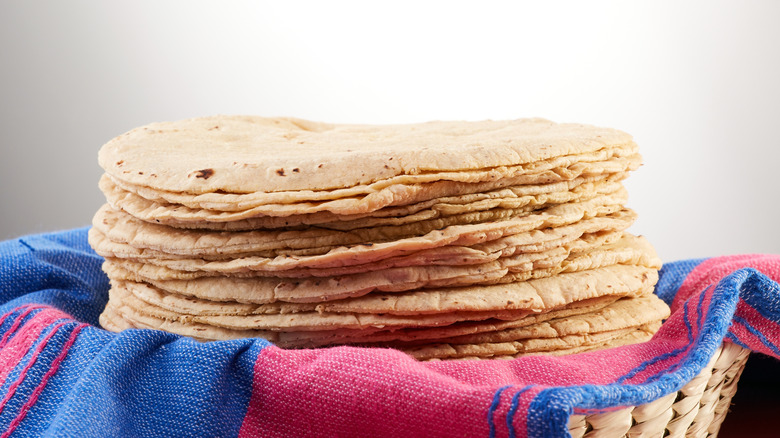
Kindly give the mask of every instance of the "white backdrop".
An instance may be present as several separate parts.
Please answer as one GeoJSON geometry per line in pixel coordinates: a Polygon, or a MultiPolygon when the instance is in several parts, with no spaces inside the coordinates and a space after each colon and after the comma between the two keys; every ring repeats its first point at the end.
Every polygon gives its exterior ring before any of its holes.
{"type": "Polygon", "coordinates": [[[0,238],[87,225],[103,199],[98,189],[97,149],[107,140],[136,126],[151,122],[222,113],[286,115],[332,122],[393,123],[448,119],[501,119],[537,116],[561,122],[581,122],[619,128],[635,136],[645,157],[645,165],[629,178],[630,204],[641,216],[632,231],[650,238],[664,260],[750,252],[780,252],[778,181],[780,109],[780,1],[536,2],[379,2],[0,1],[0,238]]]}

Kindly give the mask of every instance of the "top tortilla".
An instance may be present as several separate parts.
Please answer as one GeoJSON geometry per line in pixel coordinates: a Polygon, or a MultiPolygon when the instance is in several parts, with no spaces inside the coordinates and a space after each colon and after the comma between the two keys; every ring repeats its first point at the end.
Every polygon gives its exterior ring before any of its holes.
{"type": "Polygon", "coordinates": [[[558,124],[542,119],[524,119],[507,121],[453,122],[441,121],[403,125],[335,125],[290,118],[266,118],[251,116],[213,116],[172,122],[155,123],[134,129],[108,142],[100,149],[99,162],[108,174],[119,180],[159,190],[193,193],[262,193],[308,190],[328,190],[366,184],[403,175],[417,175],[428,172],[473,170],[530,163],[560,156],[572,155],[613,148],[637,149],[630,135],[616,130],[576,124],[558,124]]]}

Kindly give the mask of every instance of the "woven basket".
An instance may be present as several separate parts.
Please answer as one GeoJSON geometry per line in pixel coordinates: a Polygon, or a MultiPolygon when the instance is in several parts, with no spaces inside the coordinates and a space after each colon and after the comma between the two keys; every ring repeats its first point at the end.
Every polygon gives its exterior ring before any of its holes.
{"type": "Polygon", "coordinates": [[[573,438],[620,437],[716,437],[728,410],[732,398],[736,391],[736,386],[750,352],[734,344],[726,343],[719,348],[704,369],[680,390],[647,404],[601,414],[586,415],[573,415],[569,422],[569,430],[573,438]]]}

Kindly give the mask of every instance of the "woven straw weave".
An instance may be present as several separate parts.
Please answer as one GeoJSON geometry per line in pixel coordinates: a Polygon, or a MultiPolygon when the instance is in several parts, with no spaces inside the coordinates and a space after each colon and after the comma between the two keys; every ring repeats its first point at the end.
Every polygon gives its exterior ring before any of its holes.
{"type": "Polygon", "coordinates": [[[750,352],[732,343],[726,343],[718,349],[704,369],[679,391],[668,395],[650,403],[606,413],[589,415],[575,415],[570,418],[569,430],[573,438],[651,437],[690,437],[695,438],[716,436],[724,419],[736,390],[737,383],[750,352]]]}

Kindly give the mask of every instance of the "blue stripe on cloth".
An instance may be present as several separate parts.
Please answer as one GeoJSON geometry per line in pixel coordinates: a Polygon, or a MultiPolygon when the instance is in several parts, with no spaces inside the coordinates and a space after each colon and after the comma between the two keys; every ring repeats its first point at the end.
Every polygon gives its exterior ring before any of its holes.
{"type": "MultiPolygon", "coordinates": [[[[711,292],[711,286],[708,286],[705,290],[700,293],[697,305],[697,326],[699,330],[701,334],[701,328],[703,325],[703,321],[705,314],[703,306],[704,301],[708,293],[711,292]]],[[[682,366],[683,362],[677,362],[666,369],[660,371],[646,379],[645,383],[651,382],[659,378],[665,374],[676,370],[682,366]]],[[[694,342],[690,329],[688,332],[688,343],[691,344],[694,342]]],[[[683,309],[687,311],[688,307],[686,302],[683,309]]],[[[688,320],[686,314],[686,323],[688,320]]]]}
{"type": "MultiPolygon", "coordinates": [[[[648,367],[656,363],[676,356],[686,351],[690,347],[686,346],[682,347],[652,358],[639,364],[639,365],[618,379],[614,382],[619,384],[633,377],[637,374],[643,371],[648,367]]],[[[689,321],[688,302],[683,307],[684,314],[683,319],[685,323],[687,334],[688,344],[691,344],[693,339],[692,332],[692,327],[689,321]]]]}
{"type": "Polygon", "coordinates": [[[703,303],[705,298],[710,291],[712,287],[711,285],[706,287],[705,290],[700,293],[698,302],[697,307],[697,327],[701,327],[703,324],[704,313],[703,308],[703,303]]]}
{"type": "Polygon", "coordinates": [[[103,261],[87,244],[87,227],[76,230],[58,233],[34,235],[0,243],[0,314],[4,314],[14,308],[27,304],[42,304],[58,308],[73,316],[77,320],[98,326],[98,318],[108,299],[109,282],[107,277],[100,268],[103,261]]]}
{"type": "Polygon", "coordinates": [[[745,349],[750,350],[750,347],[745,344],[738,339],[737,336],[730,332],[724,337],[727,339],[745,349]]]}
{"type": "MultiPolygon", "coordinates": [[[[68,436],[91,437],[122,436],[144,437],[181,436],[184,431],[191,436],[237,436],[251,397],[255,363],[261,351],[270,344],[266,341],[255,339],[202,343],[164,332],[148,330],[130,330],[117,334],[94,327],[84,327],[55,374],[51,377],[18,429],[29,436],[68,436]]],[[[80,321],[95,325],[107,299],[109,281],[100,268],[103,259],[95,254],[87,243],[87,228],[67,232],[32,236],[0,243],[0,315],[27,304],[45,304],[65,311],[80,321]]],[[[48,364],[59,354],[70,330],[55,334],[18,389],[20,395],[9,408],[9,413],[22,406],[26,395],[40,383],[48,364]]],[[[13,324],[6,320],[0,327],[4,333],[13,324]]],[[[0,389],[0,399],[7,393],[0,389]]]]}
{"type": "Polygon", "coordinates": [[[242,423],[252,391],[253,368],[259,352],[269,344],[263,341],[247,339],[221,342],[201,343],[158,331],[132,330],[106,338],[106,332],[92,328],[86,328],[75,346],[85,342],[87,348],[94,349],[93,343],[103,343],[103,347],[90,357],[77,348],[70,357],[74,363],[63,365],[59,380],[72,386],[69,392],[78,397],[70,397],[60,402],[60,415],[50,420],[48,431],[78,431],[79,436],[100,437],[107,428],[120,432],[118,435],[143,437],[174,436],[184,430],[189,430],[193,436],[236,436],[242,423]],[[79,424],[80,418],[90,418],[89,424],[79,424]],[[83,372],[78,372],[83,363],[83,372]]]}
{"type": "Polygon", "coordinates": [[[775,345],[768,339],[758,330],[754,327],[746,320],[738,315],[733,315],[734,322],[740,324],[746,328],[751,334],[758,338],[760,342],[776,355],[780,356],[780,349],[775,345]]]}
{"type": "Polygon", "coordinates": [[[566,436],[568,418],[575,408],[585,411],[609,409],[615,407],[636,405],[649,402],[679,389],[699,372],[707,363],[722,342],[727,332],[743,286],[755,280],[756,270],[743,269],[734,272],[720,281],[713,292],[697,343],[685,357],[681,358],[682,364],[677,370],[666,374],[652,382],[636,384],[584,385],[577,386],[548,388],[539,392],[531,402],[528,412],[527,431],[529,437],[551,437],[566,436]]]}
{"type": "Polygon", "coordinates": [[[30,245],[22,239],[21,238],[18,240],[20,244],[21,244],[27,248],[31,251],[35,251],[35,249],[30,245]]]}
{"type": "Polygon", "coordinates": [[[499,388],[494,394],[492,401],[487,414],[487,418],[489,427],[489,437],[494,438],[496,432],[494,420],[494,414],[497,408],[500,403],[500,398],[503,392],[507,389],[511,387],[511,385],[507,385],[499,388]]]}
{"type": "Polygon", "coordinates": [[[532,388],[537,385],[529,385],[521,389],[514,394],[511,400],[510,408],[507,415],[506,419],[506,423],[510,438],[515,438],[515,431],[513,425],[514,420],[514,416],[517,410],[519,403],[519,399],[522,394],[526,392],[532,388]]]}
{"type": "Polygon", "coordinates": [[[665,264],[664,264],[659,272],[659,280],[656,285],[655,290],[656,295],[670,306],[676,294],[680,287],[692,270],[698,266],[702,262],[708,259],[706,258],[679,261],[665,264]]]}
{"type": "Polygon", "coordinates": [[[750,268],[748,269],[755,273],[754,277],[743,286],[744,291],[741,296],[741,299],[760,313],[767,319],[773,321],[780,321],[780,285],[757,270],[750,268]]]}

